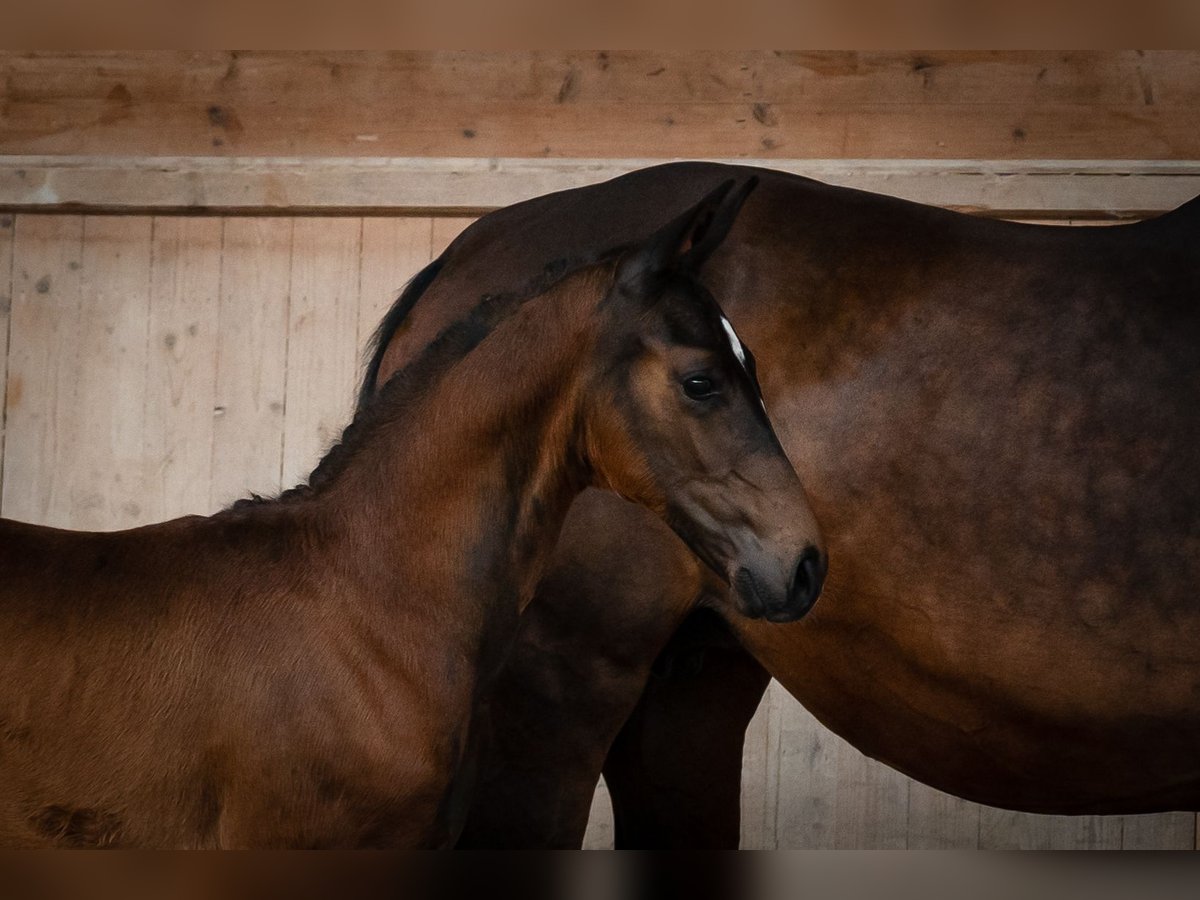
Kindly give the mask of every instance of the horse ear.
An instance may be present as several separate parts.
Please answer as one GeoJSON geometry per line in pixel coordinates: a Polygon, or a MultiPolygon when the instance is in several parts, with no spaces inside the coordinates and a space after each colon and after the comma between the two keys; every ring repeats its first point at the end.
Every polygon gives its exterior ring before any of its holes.
{"type": "Polygon", "coordinates": [[[677,271],[696,272],[727,236],[743,204],[759,181],[755,175],[734,191],[734,179],[727,180],[707,195],[697,204],[657,231],[622,261],[618,275],[621,285],[633,288],[642,288],[665,275],[677,271]]]}

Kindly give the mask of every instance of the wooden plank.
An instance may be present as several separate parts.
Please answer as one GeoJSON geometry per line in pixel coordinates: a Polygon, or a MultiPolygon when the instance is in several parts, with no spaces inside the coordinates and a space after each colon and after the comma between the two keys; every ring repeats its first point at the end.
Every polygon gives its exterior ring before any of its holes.
{"type": "Polygon", "coordinates": [[[743,745],[740,845],[742,849],[774,849],[778,847],[777,832],[777,820],[779,790],[780,698],[787,696],[778,683],[772,680],[747,728],[743,745]]]}
{"type": "Polygon", "coordinates": [[[54,479],[65,480],[71,494],[71,525],[83,528],[128,528],[152,521],[143,503],[149,492],[145,451],[147,430],[146,407],[147,328],[149,320],[152,218],[140,217],[85,217],[80,291],[82,315],[76,366],[76,443],[67,448],[83,465],[65,458],[54,479]]]}
{"type": "Polygon", "coordinates": [[[143,507],[151,521],[183,515],[209,512],[216,379],[217,327],[219,316],[222,236],[223,222],[218,218],[189,218],[169,217],[155,219],[151,279],[151,293],[146,390],[146,430],[145,453],[149,476],[143,507]]]}
{"type": "Polygon", "coordinates": [[[977,849],[979,841],[980,819],[980,806],[930,787],[914,780],[909,780],[908,849],[977,849]]]}
{"type": "Polygon", "coordinates": [[[440,256],[454,239],[475,221],[475,217],[450,217],[434,219],[432,224],[431,247],[432,258],[440,256]]]}
{"type": "Polygon", "coordinates": [[[240,218],[226,221],[222,254],[212,458],[209,507],[216,509],[252,491],[267,494],[278,492],[281,482],[292,233],[292,222],[287,219],[240,218]]]}
{"type": "Polygon", "coordinates": [[[825,728],[790,696],[785,695],[781,704],[781,735],[778,752],[777,847],[791,849],[833,849],[836,838],[836,815],[839,784],[837,762],[844,741],[825,728]]]}
{"type": "MultiPolygon", "coordinates": [[[[550,192],[596,183],[663,161],[649,158],[552,160],[502,159],[328,158],[177,158],[0,156],[0,206],[8,209],[138,212],[215,212],[311,214],[475,214],[550,192]]],[[[716,160],[763,165],[828,182],[931,204],[1009,218],[1139,216],[1172,209],[1200,193],[1200,163],[1103,160],[932,160],[774,159],[716,160]]]]}
{"type": "Polygon", "coordinates": [[[1123,825],[1121,845],[1123,849],[1194,849],[1196,839],[1196,814],[1188,812],[1175,812],[1155,815],[1132,815],[1123,817],[1123,825]]]}
{"type": "Polygon", "coordinates": [[[838,784],[835,817],[834,847],[838,849],[905,849],[907,845],[909,779],[879,762],[866,757],[846,742],[838,747],[837,772],[838,784]]]}
{"type": "Polygon", "coordinates": [[[1120,849],[1122,844],[1123,816],[1051,816],[1051,849],[1063,850],[1120,849]]]}
{"type": "Polygon", "coordinates": [[[6,406],[10,320],[13,286],[13,251],[15,218],[11,215],[0,214],[0,516],[3,512],[4,451],[6,424],[6,406]]]}
{"type": "Polygon", "coordinates": [[[635,51],[587,53],[480,52],[328,53],[248,52],[11,52],[0,56],[0,106],[6,110],[0,152],[56,154],[390,156],[723,156],[1064,158],[1072,156],[1188,159],[1200,156],[1200,82],[1195,51],[989,52],[898,52],[635,51]]]}
{"type": "Polygon", "coordinates": [[[287,487],[304,480],[352,418],[358,375],[359,282],[362,222],[358,219],[299,219],[294,224],[289,319],[282,486],[287,487]]]}
{"type": "Polygon", "coordinates": [[[76,378],[74,354],[80,319],[80,267],[82,258],[83,218],[78,216],[22,216],[17,223],[14,245],[6,414],[5,471],[2,506],[5,516],[29,522],[64,523],[70,521],[66,504],[54,495],[53,471],[60,456],[59,441],[65,439],[70,417],[63,412],[72,406],[76,378]]]}
{"type": "Polygon", "coordinates": [[[144,409],[151,219],[140,217],[86,219],[27,217],[18,229],[9,391],[9,425],[4,508],[7,516],[59,526],[96,529],[127,527],[145,522],[144,409]]]}
{"type": "Polygon", "coordinates": [[[432,243],[433,221],[427,217],[387,218],[368,217],[363,220],[362,226],[357,347],[365,354],[368,343],[376,328],[407,282],[432,259],[432,243]]]}
{"type": "Polygon", "coordinates": [[[1041,850],[1094,849],[1119,849],[1122,845],[1123,816],[1050,816],[1030,814],[984,807],[981,812],[980,835],[980,849],[1037,849],[1041,850]]]}
{"type": "Polygon", "coordinates": [[[603,777],[601,777],[594,795],[589,815],[589,819],[582,844],[582,850],[612,849],[614,844],[614,826],[610,795],[603,777]]]}
{"type": "Polygon", "coordinates": [[[1018,849],[1047,850],[1053,847],[1051,817],[1034,815],[990,807],[981,809],[979,848],[986,850],[1014,850],[1018,849]]]}

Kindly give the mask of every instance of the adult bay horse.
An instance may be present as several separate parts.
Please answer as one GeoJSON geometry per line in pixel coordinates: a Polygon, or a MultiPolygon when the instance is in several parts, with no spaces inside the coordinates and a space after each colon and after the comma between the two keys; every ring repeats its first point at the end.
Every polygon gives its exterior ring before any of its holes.
{"type": "Polygon", "coordinates": [[[783,443],[801,476],[830,545],[829,598],[801,623],[775,629],[730,617],[720,582],[683,566],[687,549],[640,509],[594,491],[577,502],[491,703],[497,722],[465,844],[578,845],[601,765],[613,797],[618,845],[736,845],[742,733],[770,672],[823,723],[859,749],[932,786],[984,803],[1036,812],[1129,813],[1200,807],[1200,202],[1151,221],[1101,229],[1073,229],[987,220],[768,171],[687,162],[651,168],[595,186],[548,195],[489,214],[469,228],[405,292],[384,323],[364,388],[367,395],[465,309],[462,302],[485,283],[520,284],[546,256],[585,254],[672,212],[721,179],[758,174],[762,183],[703,276],[763,363],[765,396],[783,443]],[[705,605],[719,610],[749,656],[722,642],[711,622],[685,616],[705,605]],[[695,669],[695,644],[713,644],[698,675],[647,679],[657,656],[662,670],[695,669]]]}
{"type": "MultiPolygon", "coordinates": [[[[638,245],[581,265],[557,266],[521,290],[488,296],[417,355],[359,415],[306,483],[274,500],[249,499],[211,517],[190,517],[124,532],[84,534],[0,520],[0,844],[8,846],[431,846],[454,841],[466,810],[474,710],[510,644],[573,498],[589,484],[611,488],[658,514],[708,566],[727,574],[746,613],[787,622],[805,613],[819,591],[825,563],[802,489],[767,420],[749,358],[695,271],[726,234],[752,182],[733,192],[729,182],[638,245]]],[[[679,579],[701,564],[685,556],[679,579]]]]}

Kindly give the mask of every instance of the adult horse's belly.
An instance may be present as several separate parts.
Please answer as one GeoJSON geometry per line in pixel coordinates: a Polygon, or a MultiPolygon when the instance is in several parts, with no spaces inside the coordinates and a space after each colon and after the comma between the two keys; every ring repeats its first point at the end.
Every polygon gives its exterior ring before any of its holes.
{"type": "Polygon", "coordinates": [[[982,802],[1046,812],[1130,812],[1200,807],[1200,426],[1194,317],[1122,303],[1074,305],[1070,296],[999,316],[995,302],[930,304],[891,317],[863,348],[847,347],[837,366],[813,377],[806,360],[821,356],[820,346],[772,348],[780,324],[743,315],[765,372],[769,411],[806,487],[829,542],[831,569],[824,595],[806,620],[787,627],[730,620],[749,650],[817,717],[864,752],[939,788],[982,802]]]}

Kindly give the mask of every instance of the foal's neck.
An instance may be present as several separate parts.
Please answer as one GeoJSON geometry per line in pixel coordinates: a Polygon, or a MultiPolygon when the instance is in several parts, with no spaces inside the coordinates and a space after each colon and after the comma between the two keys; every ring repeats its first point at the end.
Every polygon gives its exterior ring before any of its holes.
{"type": "Polygon", "coordinates": [[[469,350],[430,381],[421,374],[419,361],[384,390],[370,437],[320,501],[341,526],[342,538],[360,549],[370,547],[389,564],[390,587],[403,603],[424,604],[440,624],[454,621],[485,636],[507,633],[532,595],[574,496],[590,481],[591,473],[583,453],[584,384],[600,292],[595,271],[572,274],[545,294],[524,302],[499,322],[469,350]]]}

